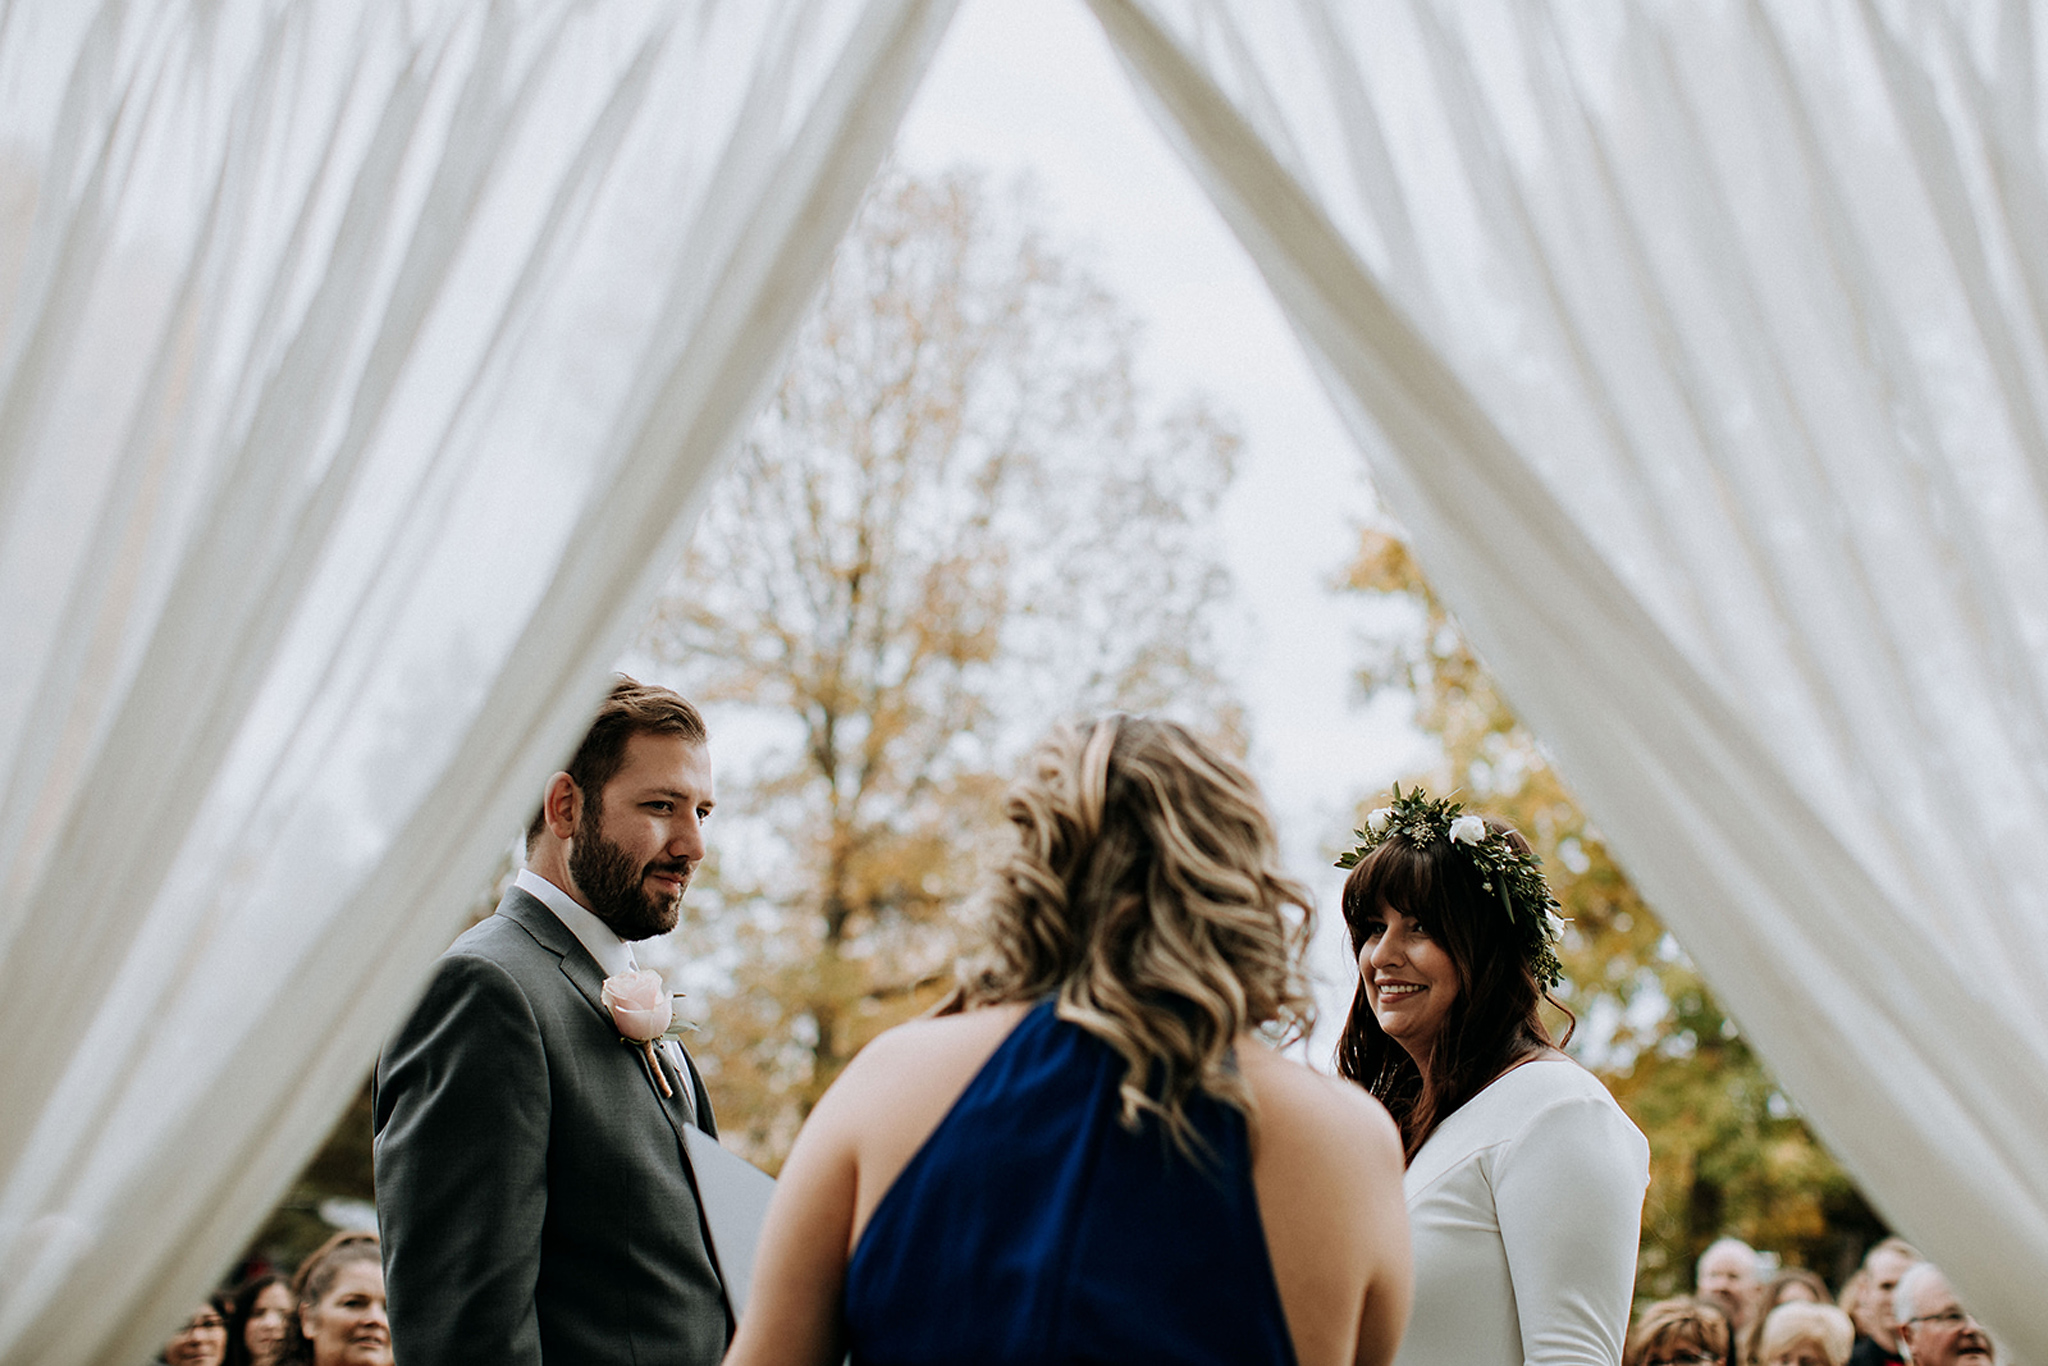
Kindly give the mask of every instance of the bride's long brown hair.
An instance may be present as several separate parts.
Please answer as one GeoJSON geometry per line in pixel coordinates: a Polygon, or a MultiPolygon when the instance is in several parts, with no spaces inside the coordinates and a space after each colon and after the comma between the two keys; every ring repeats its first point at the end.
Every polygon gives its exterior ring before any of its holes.
{"type": "Polygon", "coordinates": [[[1120,1091],[1125,1126],[1151,1113],[1184,1150],[1193,1151],[1185,1105],[1200,1090],[1256,1118],[1250,1093],[1229,1056],[1242,1031],[1275,1022],[1305,1032],[1314,1009],[1300,965],[1311,928],[1307,892],[1281,871],[1274,829],[1250,775],[1176,723],[1157,718],[1114,715],[1076,727],[1060,727],[1041,745],[1005,798],[1005,812],[1019,837],[988,897],[989,960],[969,975],[954,1007],[1057,996],[1057,1013],[1108,1043],[1127,1064],[1120,1091]]]}
{"type": "MultiPolygon", "coordinates": [[[[1424,1066],[1419,1066],[1403,1046],[1384,1032],[1369,1005],[1362,974],[1336,1052],[1339,1073],[1367,1089],[1387,1107],[1401,1129],[1405,1157],[1410,1160],[1441,1122],[1514,1064],[1570,1040],[1571,1026],[1555,1041],[1541,1018],[1540,1004],[1547,999],[1576,1024],[1568,1008],[1541,989],[1520,945],[1503,918],[1499,897],[1481,887],[1478,871],[1443,839],[1419,845],[1404,834],[1389,837],[1353,870],[1344,887],[1342,905],[1355,960],[1365,947],[1368,924],[1382,918],[1388,905],[1413,918],[1451,958],[1459,987],[1424,1066]]],[[[1527,840],[1506,824],[1487,817],[1488,826],[1528,853],[1527,840]]]]}

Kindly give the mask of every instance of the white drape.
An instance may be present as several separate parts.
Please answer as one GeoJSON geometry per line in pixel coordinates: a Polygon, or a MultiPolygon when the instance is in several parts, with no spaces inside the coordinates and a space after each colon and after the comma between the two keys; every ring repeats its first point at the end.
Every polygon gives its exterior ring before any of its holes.
{"type": "Polygon", "coordinates": [[[141,1360],[201,1296],[317,1144],[587,714],[684,535],[692,494],[754,405],[949,18],[953,0],[625,0],[594,6],[561,1],[46,0],[0,6],[0,863],[0,1363],[141,1360]]]}
{"type": "Polygon", "coordinates": [[[2013,1352],[2048,1360],[2040,1287],[2048,1259],[2048,864],[2048,312],[2048,168],[2043,155],[2043,40],[2028,7],[1922,0],[1383,0],[1090,0],[1122,57],[1298,327],[1369,453],[1377,483],[1475,645],[1742,1027],[1885,1214],[1937,1261],[2013,1352]]]}

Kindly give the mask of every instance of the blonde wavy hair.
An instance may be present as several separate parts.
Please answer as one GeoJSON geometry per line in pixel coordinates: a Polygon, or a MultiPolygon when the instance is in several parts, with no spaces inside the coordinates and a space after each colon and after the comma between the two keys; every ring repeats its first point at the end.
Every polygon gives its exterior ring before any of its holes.
{"type": "Polygon", "coordinates": [[[1800,1345],[1816,1347],[1832,1366],[1846,1366],[1853,1344],[1855,1329],[1848,1315],[1833,1304],[1794,1302],[1781,1304],[1771,1309],[1762,1321],[1762,1329],[1752,1362],[1763,1363],[1800,1345]]]}
{"type": "Polygon", "coordinates": [[[1123,1059],[1122,1123],[1131,1130],[1150,1112],[1185,1152],[1197,1146],[1184,1108],[1197,1090],[1232,1105],[1256,1123],[1255,1105],[1230,1053],[1241,1031],[1276,1023],[1289,1032],[1308,1032],[1314,1011],[1300,964],[1312,927],[1307,890],[1281,872],[1273,825],[1250,775],[1173,721],[1112,714],[1087,724],[1059,727],[1039,746],[1004,800],[1019,843],[998,869],[986,902],[990,943],[986,956],[954,998],[954,1008],[1057,997],[1056,1013],[1104,1041],[1123,1059]]]}

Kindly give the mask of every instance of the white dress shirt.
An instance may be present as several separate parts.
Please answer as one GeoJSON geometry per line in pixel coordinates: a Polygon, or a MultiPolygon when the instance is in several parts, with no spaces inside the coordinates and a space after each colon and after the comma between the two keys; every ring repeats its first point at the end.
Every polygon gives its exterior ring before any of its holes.
{"type": "MultiPolygon", "coordinates": [[[[611,978],[638,969],[631,945],[588,909],[576,902],[568,893],[531,869],[520,869],[514,884],[539,900],[565,925],[596,961],[604,975],[611,978]]],[[[678,1042],[664,1037],[657,1044],[683,1082],[677,1093],[687,1117],[694,1123],[696,1118],[692,1075],[678,1042]]]]}
{"type": "Polygon", "coordinates": [[[606,977],[615,976],[637,969],[637,963],[630,945],[619,937],[596,915],[578,903],[564,890],[530,869],[521,869],[514,884],[542,901],[572,933],[597,962],[606,977]]]}

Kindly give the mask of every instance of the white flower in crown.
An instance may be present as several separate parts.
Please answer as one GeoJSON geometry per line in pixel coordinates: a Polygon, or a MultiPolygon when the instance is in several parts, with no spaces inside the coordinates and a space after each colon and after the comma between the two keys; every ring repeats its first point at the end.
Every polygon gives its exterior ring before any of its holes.
{"type": "Polygon", "coordinates": [[[1393,816],[1391,808],[1382,807],[1372,810],[1366,817],[1366,826],[1369,833],[1376,836],[1384,834],[1393,816]]]}
{"type": "Polygon", "coordinates": [[[1453,842],[1471,845],[1478,845],[1484,842],[1489,831],[1483,818],[1475,815],[1464,815],[1453,821],[1449,829],[1449,837],[1453,842]]]}

